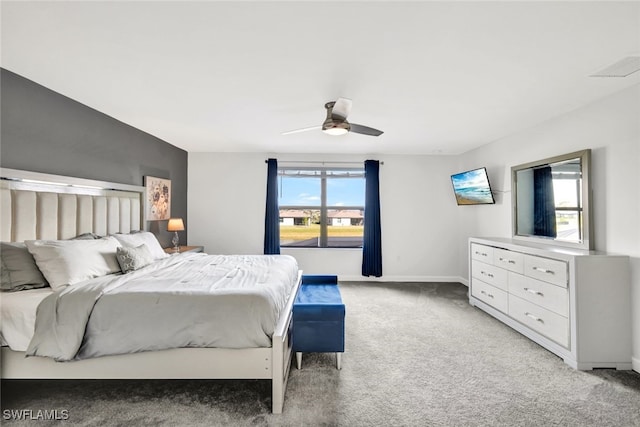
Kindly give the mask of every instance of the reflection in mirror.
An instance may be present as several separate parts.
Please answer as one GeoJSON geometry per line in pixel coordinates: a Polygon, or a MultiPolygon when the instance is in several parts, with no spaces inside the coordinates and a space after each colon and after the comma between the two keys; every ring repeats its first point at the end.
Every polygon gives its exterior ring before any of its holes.
{"type": "Polygon", "coordinates": [[[512,171],[513,197],[514,237],[529,239],[541,242],[545,239],[555,244],[590,249],[589,226],[588,182],[590,150],[582,151],[513,167],[512,171]]]}

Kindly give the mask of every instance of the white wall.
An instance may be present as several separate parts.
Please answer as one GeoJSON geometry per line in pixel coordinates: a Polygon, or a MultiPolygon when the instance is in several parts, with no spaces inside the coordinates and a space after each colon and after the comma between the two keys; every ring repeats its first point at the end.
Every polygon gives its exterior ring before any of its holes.
{"type": "Polygon", "coordinates": [[[189,244],[203,245],[207,253],[232,254],[258,254],[263,252],[264,224],[266,185],[266,167],[264,154],[245,154],[189,153],[188,187],[188,204],[189,244]]]}
{"type": "MultiPolygon", "coordinates": [[[[480,166],[487,166],[492,186],[505,193],[499,193],[503,198],[495,205],[471,211],[459,211],[461,228],[458,253],[466,252],[468,236],[511,237],[510,168],[515,165],[588,148],[592,148],[592,196],[595,248],[605,252],[625,254],[631,257],[633,329],[633,355],[634,370],[640,371],[640,85],[614,95],[520,133],[485,146],[460,156],[460,167],[468,169],[480,166]]],[[[461,257],[459,261],[460,275],[466,276],[469,272],[466,258],[461,257]]]]}
{"type": "MultiPolygon", "coordinates": [[[[456,252],[457,242],[457,208],[449,176],[457,171],[456,158],[443,156],[356,156],[223,153],[189,153],[188,223],[190,244],[204,245],[208,253],[262,253],[264,230],[264,208],[266,189],[266,158],[275,157],[282,161],[362,161],[368,158],[381,160],[380,182],[384,281],[461,280],[456,252]]],[[[338,274],[342,280],[361,280],[361,249],[328,249],[286,248],[281,252],[294,255],[306,273],[338,274]]]]}

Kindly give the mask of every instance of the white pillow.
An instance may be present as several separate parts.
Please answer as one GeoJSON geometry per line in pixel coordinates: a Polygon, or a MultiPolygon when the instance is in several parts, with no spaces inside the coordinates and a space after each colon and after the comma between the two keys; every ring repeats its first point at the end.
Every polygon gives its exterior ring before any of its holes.
{"type": "Polygon", "coordinates": [[[120,267],[116,257],[116,251],[120,245],[117,240],[111,237],[92,240],[33,240],[25,241],[26,246],[34,258],[38,267],[53,289],[58,290],[66,286],[109,274],[120,272],[120,267]]]}
{"type": "Polygon", "coordinates": [[[111,235],[119,241],[122,246],[136,248],[143,244],[145,244],[149,250],[154,260],[162,259],[169,256],[162,248],[155,235],[150,232],[139,232],[131,234],[117,234],[111,235]]]}

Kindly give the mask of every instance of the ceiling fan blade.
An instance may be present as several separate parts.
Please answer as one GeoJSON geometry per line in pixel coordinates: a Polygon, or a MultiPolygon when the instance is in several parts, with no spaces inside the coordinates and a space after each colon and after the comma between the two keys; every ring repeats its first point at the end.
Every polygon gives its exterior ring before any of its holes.
{"type": "Polygon", "coordinates": [[[332,118],[339,120],[345,120],[348,116],[351,110],[352,100],[345,98],[338,98],[335,102],[332,111],[332,118]]]}
{"type": "Polygon", "coordinates": [[[322,129],[322,126],[315,126],[311,127],[305,128],[283,132],[282,135],[287,135],[291,134],[304,132],[314,130],[318,130],[322,129]]]}
{"type": "Polygon", "coordinates": [[[357,124],[351,123],[350,124],[350,132],[351,132],[372,136],[378,136],[384,133],[382,131],[373,128],[357,124]]]}

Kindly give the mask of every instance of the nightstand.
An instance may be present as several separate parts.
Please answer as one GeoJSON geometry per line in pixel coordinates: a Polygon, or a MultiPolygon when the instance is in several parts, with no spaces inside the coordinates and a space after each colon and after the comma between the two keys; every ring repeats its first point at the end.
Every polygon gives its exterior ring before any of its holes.
{"type": "Polygon", "coordinates": [[[166,253],[171,255],[172,254],[188,252],[203,252],[205,247],[201,246],[179,246],[179,252],[174,251],[174,247],[164,248],[164,250],[166,253]]]}

